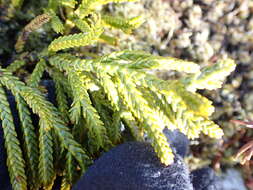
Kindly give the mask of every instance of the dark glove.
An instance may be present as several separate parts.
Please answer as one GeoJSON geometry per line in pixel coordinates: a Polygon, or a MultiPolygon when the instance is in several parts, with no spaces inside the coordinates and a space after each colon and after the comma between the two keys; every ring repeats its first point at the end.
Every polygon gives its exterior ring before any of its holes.
{"type": "Polygon", "coordinates": [[[164,132],[175,153],[175,159],[173,165],[166,167],[161,164],[152,147],[148,143],[132,142],[123,144],[113,149],[99,158],[88,170],[74,187],[73,190],[83,190],[87,189],[94,190],[115,190],[119,189],[126,190],[143,190],[141,189],[153,190],[221,190],[219,183],[219,179],[211,168],[205,168],[193,171],[189,176],[189,172],[182,159],[187,153],[189,148],[189,141],[186,136],[181,133],[177,130],[172,131],[166,130],[164,132]]]}
{"type": "Polygon", "coordinates": [[[79,182],[75,186],[72,190],[120,190],[172,190],[192,190],[193,188],[190,181],[189,172],[182,159],[179,155],[175,155],[174,163],[166,168],[160,161],[150,144],[137,142],[129,142],[124,144],[120,145],[101,156],[87,171],[79,182]]]}

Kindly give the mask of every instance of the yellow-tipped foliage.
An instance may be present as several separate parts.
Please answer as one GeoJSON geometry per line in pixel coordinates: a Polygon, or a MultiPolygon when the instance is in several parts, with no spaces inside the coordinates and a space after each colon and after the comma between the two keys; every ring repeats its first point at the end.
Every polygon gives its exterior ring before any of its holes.
{"type": "MultiPolygon", "coordinates": [[[[198,138],[201,132],[213,138],[221,138],[223,133],[219,126],[212,122],[209,118],[214,111],[211,101],[197,93],[188,90],[188,86],[181,81],[175,80],[171,80],[165,81],[160,79],[153,75],[145,73],[148,69],[159,68],[163,68],[168,65],[167,69],[183,71],[189,72],[186,68],[190,65],[194,67],[190,72],[195,73],[199,75],[200,71],[198,66],[191,62],[186,62],[172,58],[164,58],[138,52],[130,51],[123,51],[114,53],[102,57],[98,59],[90,60],[80,59],[66,54],[55,56],[50,59],[50,64],[63,71],[67,71],[68,75],[72,75],[76,72],[80,78],[87,76],[87,73],[90,73],[91,78],[96,84],[107,96],[108,100],[111,104],[113,110],[117,111],[123,104],[133,115],[139,125],[138,127],[143,129],[151,140],[153,146],[164,164],[169,165],[173,160],[173,154],[162,132],[165,127],[172,129],[178,128],[182,132],[186,134],[190,139],[198,138]],[[92,75],[93,71],[97,75],[92,75]]],[[[223,72],[219,70],[215,64],[213,67],[208,67],[209,70],[214,70],[219,73],[223,72]]],[[[225,75],[234,70],[221,67],[218,68],[226,70],[225,75]]],[[[81,84],[75,87],[80,90],[84,93],[89,89],[81,90],[81,84]]],[[[215,79],[221,84],[221,79],[226,77],[220,77],[215,79]]],[[[235,68],[234,62],[228,66],[235,68]]],[[[222,63],[226,62],[224,59],[222,63]]],[[[130,126],[132,129],[134,126],[130,126]]]]}

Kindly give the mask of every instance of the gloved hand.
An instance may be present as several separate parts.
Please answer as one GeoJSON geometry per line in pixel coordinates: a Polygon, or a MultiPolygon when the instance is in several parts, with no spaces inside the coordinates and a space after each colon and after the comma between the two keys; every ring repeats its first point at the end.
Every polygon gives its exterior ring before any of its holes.
{"type": "Polygon", "coordinates": [[[88,170],[75,186],[72,190],[120,190],[172,190],[192,190],[193,188],[190,179],[188,170],[181,157],[177,153],[173,164],[167,167],[160,163],[160,161],[150,144],[138,142],[129,142],[124,144],[123,144],[116,147],[99,158],[88,170]]]}
{"type": "Polygon", "coordinates": [[[100,157],[87,171],[84,175],[74,187],[73,190],[119,190],[178,190],[221,190],[218,185],[219,183],[219,178],[215,175],[213,170],[209,168],[205,168],[193,171],[190,175],[187,167],[184,163],[182,158],[188,153],[189,142],[185,135],[176,130],[177,131],[171,131],[167,130],[165,133],[171,146],[172,146],[175,153],[175,159],[173,164],[167,167],[161,164],[150,144],[138,142],[129,142],[114,148],[100,157]]]}

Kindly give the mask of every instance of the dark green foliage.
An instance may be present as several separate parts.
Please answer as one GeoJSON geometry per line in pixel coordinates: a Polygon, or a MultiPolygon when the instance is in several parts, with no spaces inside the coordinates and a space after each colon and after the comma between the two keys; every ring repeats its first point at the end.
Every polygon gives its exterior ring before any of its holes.
{"type": "Polygon", "coordinates": [[[31,180],[31,181],[27,182],[35,189],[39,186],[37,181],[36,180],[38,177],[38,166],[39,156],[38,143],[37,145],[38,140],[36,136],[34,127],[32,121],[31,117],[30,112],[26,103],[22,97],[18,94],[15,94],[15,99],[17,103],[17,108],[20,120],[22,132],[23,132],[24,145],[25,154],[25,158],[27,165],[27,174],[31,180]]]}
{"type": "Polygon", "coordinates": [[[9,104],[6,97],[5,92],[2,86],[0,86],[0,117],[2,121],[2,125],[4,134],[5,141],[5,145],[7,152],[8,157],[7,162],[7,164],[10,174],[11,181],[14,189],[25,189],[27,185],[26,177],[25,172],[25,167],[24,163],[25,163],[23,158],[19,140],[17,138],[17,133],[16,133],[14,124],[10,108],[9,109],[9,104]]]}

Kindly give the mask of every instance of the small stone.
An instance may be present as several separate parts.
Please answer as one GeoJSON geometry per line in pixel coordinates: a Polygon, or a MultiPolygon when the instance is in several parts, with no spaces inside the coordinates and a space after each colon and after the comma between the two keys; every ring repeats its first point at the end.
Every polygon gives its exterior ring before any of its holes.
{"type": "Polygon", "coordinates": [[[221,185],[221,190],[247,190],[247,189],[244,184],[242,176],[239,171],[238,171],[235,169],[228,169],[223,175],[222,173],[220,185],[221,185]]]}

